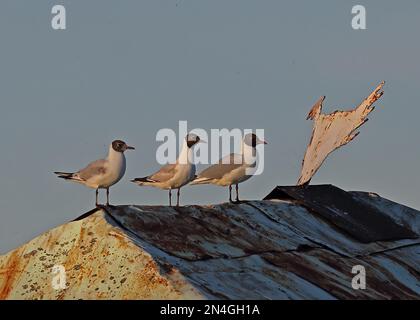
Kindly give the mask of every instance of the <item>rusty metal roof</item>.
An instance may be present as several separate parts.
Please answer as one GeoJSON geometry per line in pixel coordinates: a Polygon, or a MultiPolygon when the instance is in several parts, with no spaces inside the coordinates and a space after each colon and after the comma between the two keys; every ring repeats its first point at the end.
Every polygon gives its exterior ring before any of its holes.
{"type": "Polygon", "coordinates": [[[265,198],[266,200],[275,199],[289,199],[298,200],[302,205],[318,214],[339,227],[359,241],[366,243],[377,241],[395,240],[406,238],[417,238],[416,234],[408,228],[400,225],[395,222],[386,214],[386,210],[376,207],[365,201],[356,197],[352,194],[332,185],[307,185],[305,186],[278,186],[265,198]]]}
{"type": "Polygon", "coordinates": [[[387,217],[395,224],[411,232],[410,236],[388,241],[361,242],[334,222],[293,199],[253,201],[237,204],[175,207],[126,205],[93,210],[79,219],[51,230],[9,253],[0,257],[0,299],[295,299],[420,299],[419,271],[420,253],[420,212],[369,193],[351,192],[352,197],[377,209],[377,213],[387,217]],[[67,271],[67,288],[55,291],[51,286],[51,267],[58,264],[63,265],[67,271]],[[354,290],[351,285],[352,269],[356,265],[365,265],[367,277],[366,290],[354,290]]]}

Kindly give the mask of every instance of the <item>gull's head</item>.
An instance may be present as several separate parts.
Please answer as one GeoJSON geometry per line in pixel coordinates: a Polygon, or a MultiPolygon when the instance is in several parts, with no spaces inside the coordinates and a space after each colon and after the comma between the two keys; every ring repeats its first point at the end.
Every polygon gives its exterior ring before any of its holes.
{"type": "Polygon", "coordinates": [[[187,143],[188,148],[192,148],[195,145],[200,142],[206,142],[202,140],[196,134],[190,133],[185,137],[186,144],[187,143]]]}
{"type": "Polygon", "coordinates": [[[131,146],[128,146],[124,141],[120,140],[114,140],[112,143],[112,147],[116,152],[120,152],[123,153],[127,150],[134,150],[135,148],[131,146]]]}
{"type": "Polygon", "coordinates": [[[254,148],[259,144],[267,144],[267,142],[258,138],[254,133],[249,133],[245,135],[243,140],[244,144],[245,144],[249,146],[254,148]]]}

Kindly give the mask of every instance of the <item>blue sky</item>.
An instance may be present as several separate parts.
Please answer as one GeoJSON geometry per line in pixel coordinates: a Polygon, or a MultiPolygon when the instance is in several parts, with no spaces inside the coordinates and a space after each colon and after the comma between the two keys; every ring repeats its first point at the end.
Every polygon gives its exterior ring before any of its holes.
{"type": "MultiPolygon", "coordinates": [[[[189,0],[167,1],[36,1],[6,0],[0,2],[0,135],[0,252],[4,253],[52,227],[67,222],[93,207],[94,191],[56,178],[51,172],[58,170],[78,170],[92,160],[105,156],[110,142],[118,137],[135,146],[137,151],[127,154],[127,170],[125,178],[111,189],[111,200],[116,204],[166,204],[167,192],[149,188],[140,188],[129,182],[130,178],[147,175],[158,168],[155,158],[157,131],[162,128],[177,129],[179,120],[187,120],[190,128],[263,128],[269,144],[265,150],[265,172],[241,185],[241,196],[247,199],[261,199],[276,185],[295,184],[299,175],[301,162],[313,125],[304,119],[313,103],[322,95],[327,96],[323,111],[353,108],[382,80],[386,80],[385,93],[357,140],[332,155],[317,174],[312,183],[332,183],[347,190],[371,191],[409,206],[420,208],[419,192],[420,178],[419,164],[420,74],[420,43],[417,39],[420,28],[420,1],[267,1],[229,0],[195,1],[189,0]],[[367,8],[367,30],[356,31],[351,28],[351,7],[361,3],[367,8]],[[67,9],[67,29],[59,32],[51,28],[51,7],[62,3],[67,9]]],[[[227,200],[227,190],[212,186],[184,187],[181,201],[185,204],[219,203],[227,200]]]]}

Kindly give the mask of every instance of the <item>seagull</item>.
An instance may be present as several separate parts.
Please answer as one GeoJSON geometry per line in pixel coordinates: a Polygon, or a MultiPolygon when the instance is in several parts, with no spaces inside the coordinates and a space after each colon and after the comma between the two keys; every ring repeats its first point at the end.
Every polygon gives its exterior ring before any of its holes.
{"type": "Polygon", "coordinates": [[[247,174],[247,170],[253,169],[256,165],[255,155],[257,144],[267,144],[267,142],[259,139],[254,133],[249,133],[244,136],[241,147],[241,153],[237,154],[233,153],[220,159],[218,164],[212,165],[203,171],[190,183],[191,185],[204,184],[214,184],[220,186],[229,186],[229,201],[233,203],[231,194],[232,190],[232,185],[235,185],[236,189],[236,202],[240,202],[239,197],[238,184],[249,179],[252,175],[247,174]]]}
{"type": "Polygon", "coordinates": [[[205,143],[205,141],[201,140],[196,134],[189,133],[185,138],[181,151],[176,163],[163,166],[160,170],[148,176],[141,178],[136,178],[130,181],[140,186],[151,186],[166,190],[169,190],[169,205],[172,206],[172,189],[177,189],[177,206],[179,206],[180,194],[180,188],[192,181],[195,177],[196,167],[193,161],[193,154],[192,147],[200,142],[205,143]]]}
{"type": "Polygon", "coordinates": [[[98,195],[99,189],[106,189],[107,199],[107,206],[109,206],[109,188],[120,180],[124,176],[126,168],[126,160],[124,154],[125,150],[134,150],[135,148],[127,145],[124,141],[116,140],[110,144],[108,155],[106,159],[100,159],[90,163],[88,166],[74,173],[62,172],[53,172],[60,178],[82,184],[90,188],[96,189],[96,205],[98,208],[98,195]]]}

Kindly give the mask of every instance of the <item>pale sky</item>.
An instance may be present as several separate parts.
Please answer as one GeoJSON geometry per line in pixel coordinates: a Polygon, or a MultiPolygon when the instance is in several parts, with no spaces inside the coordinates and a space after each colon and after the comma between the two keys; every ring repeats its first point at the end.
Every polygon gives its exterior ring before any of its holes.
{"type": "MultiPolygon", "coordinates": [[[[392,200],[420,209],[419,130],[420,102],[420,2],[416,0],[398,2],[389,0],[331,1],[206,0],[56,1],[2,0],[0,4],[0,135],[0,253],[4,253],[53,227],[68,222],[94,207],[94,191],[56,178],[52,172],[58,170],[76,170],[105,155],[112,140],[120,138],[137,148],[127,155],[127,171],[124,179],[111,189],[111,201],[115,204],[167,204],[167,192],[133,185],[130,179],[147,175],[159,167],[155,159],[157,131],[162,128],[177,129],[179,120],[187,120],[190,128],[262,128],[269,143],[266,147],[264,173],[242,184],[240,190],[243,199],[261,199],[277,185],[295,184],[299,175],[302,158],[311,133],[312,122],[304,120],[313,103],[322,95],[327,95],[323,111],[354,108],[381,80],[386,80],[385,93],[356,140],[331,156],[311,183],[331,183],[347,190],[372,191],[392,200]],[[67,30],[58,31],[51,28],[51,7],[62,3],[67,9],[67,30]],[[365,5],[367,12],[367,30],[354,31],[351,27],[351,8],[357,4],[365,5]]],[[[214,186],[190,186],[183,188],[181,202],[185,204],[221,203],[227,200],[227,189],[214,186]]]]}

